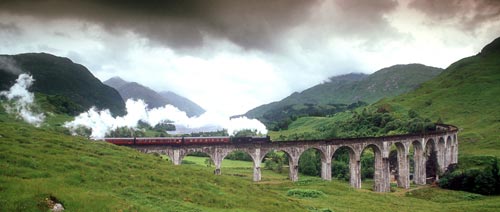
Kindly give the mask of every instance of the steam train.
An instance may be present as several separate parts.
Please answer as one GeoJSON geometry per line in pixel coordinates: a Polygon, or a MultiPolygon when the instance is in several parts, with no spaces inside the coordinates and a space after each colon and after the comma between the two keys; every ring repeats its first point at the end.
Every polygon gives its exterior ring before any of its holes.
{"type": "Polygon", "coordinates": [[[182,145],[205,144],[217,144],[240,143],[267,143],[271,142],[270,138],[269,136],[261,137],[254,136],[250,137],[231,137],[226,136],[222,137],[142,137],[120,138],[104,138],[104,141],[118,145],[182,145]]]}

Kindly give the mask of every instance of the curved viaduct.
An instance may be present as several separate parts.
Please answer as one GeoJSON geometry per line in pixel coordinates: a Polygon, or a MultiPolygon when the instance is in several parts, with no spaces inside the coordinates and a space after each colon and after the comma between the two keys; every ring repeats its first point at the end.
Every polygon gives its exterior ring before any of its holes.
{"type": "Polygon", "coordinates": [[[284,151],[289,157],[289,178],[293,181],[298,181],[298,164],[300,156],[305,151],[312,148],[318,150],[321,154],[321,178],[325,180],[331,180],[331,163],[334,153],[341,148],[347,148],[350,156],[349,165],[351,186],[355,188],[361,188],[361,167],[360,160],[362,152],[368,148],[372,148],[375,156],[374,191],[383,192],[390,192],[390,180],[389,153],[393,144],[397,150],[397,187],[410,188],[410,149],[413,145],[414,169],[413,179],[415,184],[426,184],[426,162],[428,155],[426,148],[436,152],[439,172],[444,172],[450,164],[457,164],[458,151],[457,128],[449,125],[437,125],[438,131],[426,134],[415,134],[365,138],[298,141],[275,142],[260,144],[235,144],[168,146],[157,145],[137,146],[131,147],[146,153],[155,152],[168,155],[175,165],[180,165],[182,160],[188,153],[201,152],[208,154],[215,165],[215,174],[221,174],[221,164],[223,160],[231,151],[242,151],[250,155],[253,160],[253,181],[261,181],[261,164],[266,154],[272,151],[284,151]]]}

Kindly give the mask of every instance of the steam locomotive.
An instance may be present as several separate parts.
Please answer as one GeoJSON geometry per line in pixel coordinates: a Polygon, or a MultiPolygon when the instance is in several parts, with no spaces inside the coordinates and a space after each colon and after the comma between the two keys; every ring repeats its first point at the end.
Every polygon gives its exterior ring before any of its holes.
{"type": "Polygon", "coordinates": [[[267,143],[271,142],[270,138],[269,136],[261,137],[254,136],[250,137],[231,137],[226,136],[222,137],[142,137],[120,138],[104,138],[104,141],[118,145],[181,145],[204,144],[217,144],[240,143],[267,143]]]}

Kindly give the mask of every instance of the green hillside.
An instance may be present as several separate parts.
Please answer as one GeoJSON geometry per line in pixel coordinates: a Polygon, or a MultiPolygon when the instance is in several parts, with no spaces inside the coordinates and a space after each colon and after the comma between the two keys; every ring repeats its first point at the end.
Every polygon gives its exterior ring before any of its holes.
{"type": "MultiPolygon", "coordinates": [[[[319,96],[329,99],[329,97],[326,97],[332,95],[334,91],[339,90],[347,90],[352,88],[353,83],[361,80],[367,77],[367,74],[355,73],[348,74],[339,76],[331,77],[328,82],[318,85],[303,92],[302,93],[296,92],[292,94],[284,99],[280,101],[274,102],[268,104],[262,105],[247,112],[246,115],[248,117],[262,117],[269,111],[274,110],[278,110],[289,105],[297,105],[305,103],[315,104],[319,103],[317,100],[319,96]],[[306,93],[311,93],[311,91],[316,91],[317,95],[316,94],[310,95],[303,95],[303,93],[307,91],[312,90],[306,93]],[[322,89],[315,89],[317,88],[324,88],[322,89]]],[[[331,101],[327,103],[339,103],[335,101],[331,101]]]]}
{"type": "MultiPolygon", "coordinates": [[[[488,45],[477,55],[459,60],[451,65],[437,77],[422,84],[420,88],[408,93],[391,98],[387,98],[367,107],[367,111],[374,111],[383,108],[388,112],[386,115],[402,120],[408,120],[408,111],[413,110],[423,118],[427,118],[434,122],[441,121],[445,123],[458,126],[461,130],[459,134],[460,152],[461,157],[471,155],[475,156],[484,155],[500,156],[500,57],[500,37],[488,45]]],[[[362,113],[363,107],[353,112],[339,113],[330,117],[303,117],[290,124],[288,130],[270,132],[271,137],[276,139],[285,138],[323,135],[322,131],[329,127],[334,128],[353,121],[353,117],[362,113]]]]}
{"type": "Polygon", "coordinates": [[[44,128],[36,128],[13,119],[0,110],[0,211],[46,211],[49,200],[62,203],[67,211],[397,211],[496,211],[500,197],[488,197],[464,192],[450,191],[428,187],[413,188],[407,194],[405,190],[396,189],[394,193],[380,194],[368,190],[371,182],[364,182],[364,189],[358,190],[352,189],[346,181],[323,181],[316,177],[301,176],[300,182],[292,183],[286,179],[287,173],[279,174],[263,169],[263,181],[259,183],[251,182],[252,173],[251,162],[223,162],[223,176],[212,175],[213,168],[195,162],[204,160],[192,159],[190,163],[175,167],[160,157],[141,153],[128,148],[66,135],[44,128]],[[318,198],[305,198],[300,195],[312,191],[320,193],[318,198]],[[289,196],[292,191],[295,196],[289,196]]]}
{"type": "Polygon", "coordinates": [[[260,106],[249,111],[245,114],[247,117],[256,118],[263,122],[269,129],[274,129],[273,122],[286,120],[286,118],[305,116],[323,116],[336,113],[348,109],[352,109],[353,106],[349,107],[350,104],[362,102],[372,103],[385,97],[391,97],[416,89],[420,84],[433,78],[441,73],[442,69],[427,66],[419,64],[409,64],[405,65],[396,65],[382,69],[370,75],[360,74],[350,74],[333,77],[327,82],[315,86],[298,93],[294,93],[280,101],[260,106]]]}
{"type": "Polygon", "coordinates": [[[377,103],[376,105],[389,104],[396,108],[412,109],[434,120],[441,118],[443,122],[458,126],[461,130],[460,135],[460,154],[485,155],[493,155],[500,156],[500,38],[498,38],[489,44],[477,55],[459,60],[451,65],[440,75],[434,79],[422,85],[422,87],[412,92],[391,99],[387,99],[377,103]]]}
{"type": "Polygon", "coordinates": [[[102,83],[90,73],[90,71],[82,65],[74,63],[67,58],[59,57],[43,53],[26,53],[28,54],[10,55],[0,55],[1,58],[0,63],[11,62],[10,66],[0,65],[0,90],[8,90],[15,82],[19,73],[13,73],[13,70],[7,70],[14,67],[21,71],[29,73],[34,77],[35,81],[30,91],[44,94],[49,96],[49,101],[58,102],[65,101],[69,104],[78,105],[72,115],[88,110],[90,107],[95,106],[100,109],[109,109],[114,114],[125,114],[125,105],[118,92],[112,88],[102,83]]]}

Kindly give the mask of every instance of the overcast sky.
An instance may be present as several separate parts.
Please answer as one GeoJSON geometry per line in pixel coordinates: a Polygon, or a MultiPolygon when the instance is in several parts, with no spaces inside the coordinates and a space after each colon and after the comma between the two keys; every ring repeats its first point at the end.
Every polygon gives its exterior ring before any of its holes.
{"type": "Polygon", "coordinates": [[[485,45],[500,35],[500,0],[404,0],[399,1],[383,0],[302,0],[183,0],[176,1],[86,0],[61,1],[51,0],[1,0],[0,5],[0,54],[13,54],[31,52],[45,52],[69,58],[86,66],[96,76],[103,81],[115,75],[129,81],[135,81],[159,91],[170,90],[193,100],[209,111],[229,115],[241,114],[259,105],[282,99],[295,91],[300,91],[324,81],[331,76],[353,72],[371,73],[382,68],[396,64],[419,63],[444,68],[457,60],[477,53],[485,45]]]}

